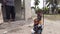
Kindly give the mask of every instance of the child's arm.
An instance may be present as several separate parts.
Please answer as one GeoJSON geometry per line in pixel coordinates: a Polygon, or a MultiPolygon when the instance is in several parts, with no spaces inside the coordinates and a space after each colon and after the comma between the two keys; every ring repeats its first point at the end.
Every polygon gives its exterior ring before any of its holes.
{"type": "Polygon", "coordinates": [[[39,23],[37,19],[34,19],[34,24],[38,24],[39,23]]]}

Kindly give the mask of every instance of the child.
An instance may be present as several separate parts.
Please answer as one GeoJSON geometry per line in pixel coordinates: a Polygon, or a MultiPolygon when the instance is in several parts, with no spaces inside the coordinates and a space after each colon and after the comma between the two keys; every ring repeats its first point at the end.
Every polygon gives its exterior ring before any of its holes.
{"type": "Polygon", "coordinates": [[[34,29],[35,33],[40,33],[41,34],[42,32],[42,28],[43,30],[42,26],[42,22],[37,19],[35,19],[34,22],[34,26],[33,31],[34,29]]]}
{"type": "Polygon", "coordinates": [[[41,12],[37,12],[37,17],[38,18],[34,19],[34,28],[32,29],[36,32],[33,34],[42,34],[43,25],[42,18],[42,13],[41,12]]]}

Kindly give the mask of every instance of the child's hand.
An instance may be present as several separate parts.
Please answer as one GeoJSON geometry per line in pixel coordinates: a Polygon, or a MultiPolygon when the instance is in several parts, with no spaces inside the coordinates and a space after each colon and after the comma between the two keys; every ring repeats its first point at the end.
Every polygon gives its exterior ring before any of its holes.
{"type": "Polygon", "coordinates": [[[38,24],[38,28],[39,27],[41,26],[43,29],[44,25],[38,24]]]}
{"type": "Polygon", "coordinates": [[[43,26],[40,24],[38,24],[38,27],[43,26]]]}

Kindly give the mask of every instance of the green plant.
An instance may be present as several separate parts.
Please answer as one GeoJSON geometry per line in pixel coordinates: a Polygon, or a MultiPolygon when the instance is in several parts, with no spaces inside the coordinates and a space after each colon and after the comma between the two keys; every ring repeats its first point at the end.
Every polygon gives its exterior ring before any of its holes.
{"type": "Polygon", "coordinates": [[[48,8],[49,6],[51,10],[50,11],[51,15],[52,14],[56,13],[55,10],[57,11],[57,4],[58,6],[57,0],[46,0],[46,4],[48,8]]]}
{"type": "Polygon", "coordinates": [[[39,0],[34,0],[35,2],[34,1],[35,9],[35,14],[37,9],[37,8],[40,2],[39,0]]]}

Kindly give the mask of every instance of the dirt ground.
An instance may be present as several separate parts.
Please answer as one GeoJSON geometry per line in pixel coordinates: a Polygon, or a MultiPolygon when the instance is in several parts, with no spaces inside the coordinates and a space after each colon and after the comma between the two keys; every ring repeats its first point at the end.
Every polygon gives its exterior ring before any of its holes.
{"type": "Polygon", "coordinates": [[[54,21],[45,19],[44,23],[45,22],[44,24],[46,25],[44,25],[43,34],[60,34],[60,24],[59,26],[60,22],[60,21],[54,21]]]}
{"type": "MultiPolygon", "coordinates": [[[[0,25],[0,34],[5,34],[3,33],[10,34],[31,34],[31,30],[33,27],[33,21],[31,20],[27,21],[18,21],[12,22],[9,24],[10,23],[5,23],[2,25],[0,25]]],[[[44,28],[42,34],[60,34],[60,21],[53,21],[46,19],[44,21],[44,28]]]]}

